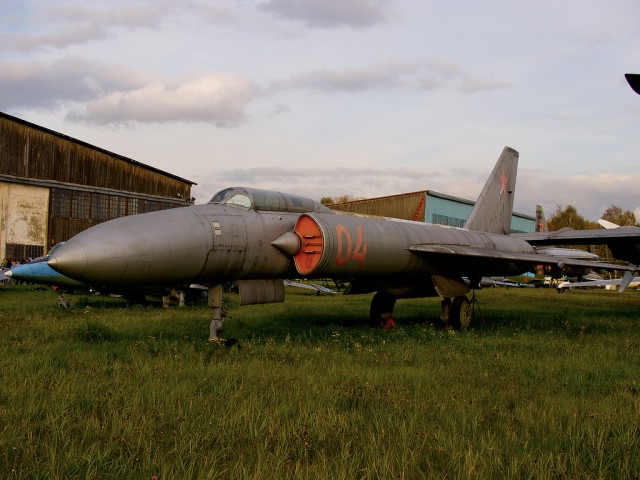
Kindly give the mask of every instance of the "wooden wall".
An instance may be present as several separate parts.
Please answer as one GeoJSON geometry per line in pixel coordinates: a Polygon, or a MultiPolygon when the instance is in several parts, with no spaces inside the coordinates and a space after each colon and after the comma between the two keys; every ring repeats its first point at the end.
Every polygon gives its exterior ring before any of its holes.
{"type": "Polygon", "coordinates": [[[122,216],[184,206],[190,203],[192,182],[105,150],[0,112],[0,195],[0,213],[4,210],[0,224],[0,252],[40,248],[46,251],[56,244],[98,223],[122,216]],[[41,211],[46,217],[44,232],[37,239],[13,234],[20,225],[17,207],[8,207],[17,203],[17,192],[22,192],[21,202],[25,205],[38,201],[40,196],[34,194],[25,200],[23,192],[45,191],[49,200],[41,211]]]}
{"type": "Polygon", "coordinates": [[[331,209],[345,212],[375,216],[387,217],[408,220],[425,221],[425,203],[426,191],[417,192],[363,200],[360,200],[338,204],[328,205],[331,209]]]}
{"type": "Polygon", "coordinates": [[[0,114],[0,174],[34,179],[47,180],[145,194],[175,198],[179,195],[186,199],[190,198],[191,182],[158,170],[127,158],[19,120],[4,114],[0,114]]]}

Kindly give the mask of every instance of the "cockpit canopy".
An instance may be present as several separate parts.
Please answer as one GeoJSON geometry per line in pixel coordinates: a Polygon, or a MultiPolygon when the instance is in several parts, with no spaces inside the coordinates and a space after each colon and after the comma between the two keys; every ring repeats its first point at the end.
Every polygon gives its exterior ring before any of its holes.
{"type": "Polygon", "coordinates": [[[233,187],[222,190],[213,196],[208,203],[217,203],[236,206],[253,209],[257,211],[265,211],[299,213],[317,212],[324,213],[334,213],[332,210],[318,202],[308,198],[296,195],[273,191],[260,189],[241,187],[233,187]]]}

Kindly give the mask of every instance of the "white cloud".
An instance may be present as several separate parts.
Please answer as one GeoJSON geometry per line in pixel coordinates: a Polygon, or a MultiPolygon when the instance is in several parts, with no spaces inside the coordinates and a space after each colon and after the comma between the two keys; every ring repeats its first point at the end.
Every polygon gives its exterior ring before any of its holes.
{"type": "Polygon", "coordinates": [[[145,122],[159,123],[180,121],[213,123],[220,127],[234,126],[246,119],[246,106],[253,96],[253,89],[249,81],[239,76],[210,73],[200,77],[191,79],[174,86],[158,80],[133,90],[111,92],[87,103],[85,108],[71,113],[69,118],[100,124],[114,123],[145,122]]]}
{"type": "MultiPolygon", "coordinates": [[[[490,172],[490,165],[485,172],[455,169],[456,170],[420,168],[377,168],[355,167],[329,168],[291,168],[271,167],[219,170],[193,177],[199,185],[193,189],[199,203],[204,203],[218,191],[229,186],[244,186],[270,189],[303,195],[318,200],[323,197],[347,194],[356,197],[372,198],[407,193],[424,190],[431,190],[473,201],[477,198],[490,172]]],[[[591,175],[557,175],[553,173],[522,169],[518,174],[515,198],[514,211],[535,217],[535,205],[543,205],[546,216],[550,217],[558,206],[565,208],[568,204],[576,207],[579,214],[589,220],[597,221],[608,207],[618,204],[624,210],[635,211],[637,218],[640,211],[640,200],[635,192],[640,180],[640,173],[620,174],[602,172],[591,175]]]]}
{"type": "Polygon", "coordinates": [[[91,41],[106,40],[114,35],[99,25],[90,25],[89,24],[61,28],[53,31],[36,34],[0,34],[0,49],[5,51],[14,50],[26,52],[33,50],[45,50],[53,48],[61,48],[73,45],[80,45],[91,41]]]}
{"type": "Polygon", "coordinates": [[[50,63],[39,61],[15,62],[0,62],[0,96],[3,100],[3,108],[55,108],[67,103],[90,101],[99,95],[115,89],[132,88],[142,84],[148,76],[133,69],[109,66],[78,56],[67,56],[50,63]]]}
{"type": "Polygon", "coordinates": [[[517,6],[498,1],[423,2],[413,0],[115,0],[107,3],[97,0],[9,0],[0,19],[0,110],[115,152],[198,181],[198,189],[216,190],[235,182],[314,196],[349,194],[368,197],[428,189],[472,199],[477,195],[502,145],[512,145],[523,153],[515,205],[525,214],[541,202],[549,213],[558,205],[573,204],[586,218],[595,218],[613,203],[625,209],[640,208],[634,195],[640,140],[637,131],[640,98],[630,90],[622,75],[633,68],[640,12],[631,0],[612,3],[544,0],[517,6]],[[271,171],[255,170],[256,176],[223,176],[239,166],[280,169],[271,171]],[[323,166],[319,169],[296,170],[302,166],[323,166]],[[109,128],[127,123],[135,128],[109,128]]]}
{"type": "Polygon", "coordinates": [[[271,83],[271,88],[275,90],[284,89],[305,89],[329,92],[338,91],[360,93],[370,90],[383,90],[396,89],[419,90],[452,89],[467,92],[474,92],[508,88],[512,86],[506,81],[493,80],[486,76],[474,74],[463,70],[452,62],[440,60],[422,61],[405,61],[393,60],[359,68],[343,69],[325,69],[294,73],[287,80],[276,80],[271,83]]]}
{"type": "Polygon", "coordinates": [[[519,205],[528,204],[540,204],[544,206],[547,217],[551,215],[559,205],[563,209],[569,205],[574,206],[580,215],[591,221],[598,220],[608,207],[618,204],[623,210],[640,211],[640,198],[637,193],[637,187],[640,183],[640,172],[620,172],[602,171],[589,174],[565,174],[559,175],[552,172],[539,172],[525,170],[519,174],[516,201],[519,205]]]}
{"type": "Polygon", "coordinates": [[[259,5],[261,9],[284,18],[300,21],[309,26],[313,27],[328,28],[344,26],[355,28],[367,27],[386,22],[389,18],[388,10],[391,2],[386,0],[269,0],[259,5]]]}

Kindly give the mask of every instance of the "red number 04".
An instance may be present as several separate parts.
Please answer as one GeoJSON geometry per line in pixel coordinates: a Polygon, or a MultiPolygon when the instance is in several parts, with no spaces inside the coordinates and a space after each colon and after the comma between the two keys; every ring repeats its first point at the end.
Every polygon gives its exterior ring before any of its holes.
{"type": "Polygon", "coordinates": [[[363,240],[363,234],[361,225],[357,227],[357,240],[355,249],[352,249],[353,243],[351,234],[344,225],[339,224],[336,226],[337,242],[338,242],[337,247],[336,266],[342,266],[349,260],[353,260],[357,262],[358,266],[362,266],[365,260],[367,248],[367,242],[363,240]],[[343,255],[343,237],[346,244],[346,249],[343,255]]]}

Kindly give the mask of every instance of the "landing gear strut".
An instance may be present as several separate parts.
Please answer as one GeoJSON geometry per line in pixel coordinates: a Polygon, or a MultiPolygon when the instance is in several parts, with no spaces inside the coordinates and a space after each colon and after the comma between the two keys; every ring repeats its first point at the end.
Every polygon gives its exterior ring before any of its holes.
{"type": "Polygon", "coordinates": [[[208,291],[208,304],[212,309],[213,317],[210,324],[210,340],[218,340],[223,330],[223,326],[226,314],[226,310],[223,305],[222,300],[223,290],[222,285],[215,285],[217,286],[210,287],[208,291]]]}

